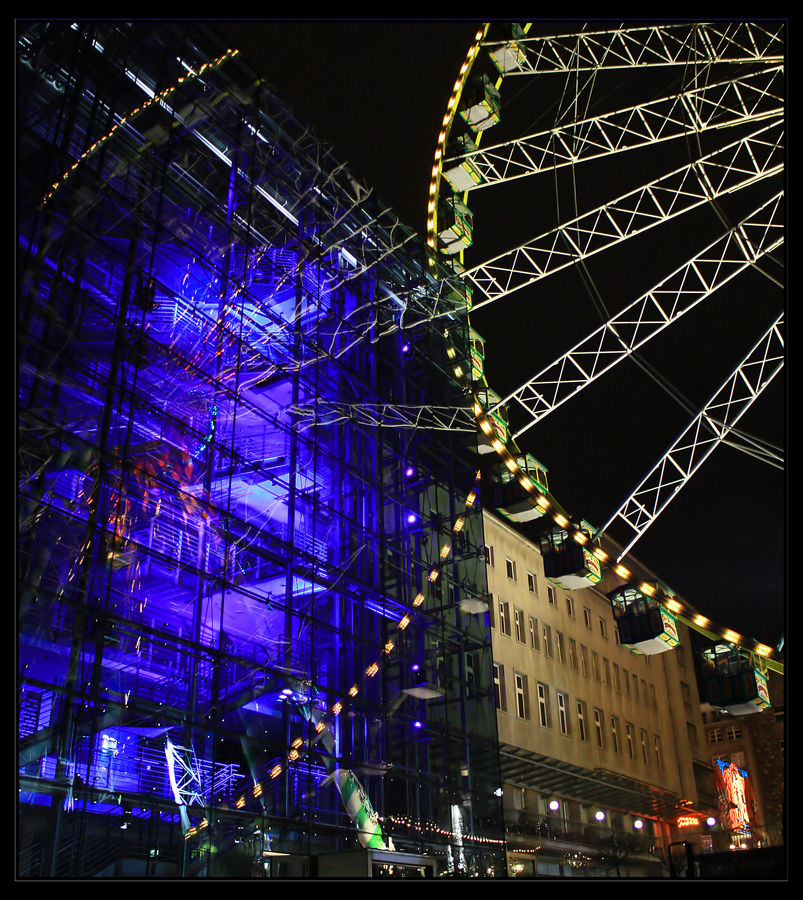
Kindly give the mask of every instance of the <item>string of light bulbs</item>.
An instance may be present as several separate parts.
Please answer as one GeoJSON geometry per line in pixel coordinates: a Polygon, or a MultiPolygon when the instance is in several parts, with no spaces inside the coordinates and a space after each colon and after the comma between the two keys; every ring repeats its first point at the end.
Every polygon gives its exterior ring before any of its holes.
{"type": "Polygon", "coordinates": [[[200,77],[206,70],[217,68],[229,59],[237,55],[239,51],[235,49],[228,49],[225,53],[213,60],[206,62],[196,71],[190,69],[187,75],[180,76],[175,84],[154,95],[121,118],[101,137],[88,147],[59,178],[52,184],[51,188],[40,202],[40,207],[44,207],[75,171],[79,165],[108,143],[118,130],[152,105],[163,102],[186,82],[200,77]]]}

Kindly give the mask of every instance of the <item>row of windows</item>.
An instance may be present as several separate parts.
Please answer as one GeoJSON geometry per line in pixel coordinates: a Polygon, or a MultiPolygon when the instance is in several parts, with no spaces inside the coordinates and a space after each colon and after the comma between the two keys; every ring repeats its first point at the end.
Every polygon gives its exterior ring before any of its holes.
{"type": "MultiPolygon", "coordinates": [[[[608,715],[600,708],[592,708],[590,717],[585,701],[577,699],[572,710],[568,694],[562,691],[555,691],[557,716],[556,723],[560,733],[568,736],[576,730],[577,738],[583,742],[590,741],[601,749],[609,749],[616,753],[625,753],[630,760],[641,759],[645,765],[652,765],[652,760],[659,769],[663,761],[660,737],[654,734],[651,739],[646,729],[638,727],[630,722],[625,722],[623,731],[618,715],[608,715]],[[572,725],[572,711],[575,718],[572,725]]],[[[518,718],[529,721],[531,716],[528,676],[514,670],[515,713],[518,718]]],[[[535,718],[542,727],[553,728],[553,709],[550,699],[550,687],[542,682],[536,682],[536,701],[535,718]]],[[[496,708],[507,712],[507,698],[504,665],[494,663],[493,669],[496,708]]]]}
{"type": "Polygon", "coordinates": [[[712,744],[720,743],[724,740],[731,741],[741,738],[741,727],[736,725],[730,725],[724,728],[715,728],[708,731],[708,741],[712,744]]]}
{"type": "MultiPolygon", "coordinates": [[[[505,562],[506,574],[509,579],[515,582],[517,581],[517,562],[506,557],[505,562]]],[[[556,588],[548,583],[547,588],[547,599],[551,606],[558,607],[558,596],[556,588]]],[[[527,583],[529,592],[538,596],[536,574],[527,571],[527,583]]],[[[565,602],[568,615],[572,617],[576,617],[574,599],[571,595],[565,594],[565,602]]],[[[593,615],[590,607],[583,607],[583,614],[584,622],[587,628],[593,629],[593,615]]],[[[608,639],[608,623],[605,617],[599,616],[598,621],[600,633],[604,638],[608,639]]],[[[495,568],[494,546],[486,545],[486,557],[490,567],[495,568]]],[[[614,635],[618,643],[618,632],[614,628],[614,635]]]]}
{"type": "Polygon", "coordinates": [[[504,635],[515,638],[519,643],[528,644],[535,651],[543,651],[546,657],[560,662],[606,686],[613,687],[616,693],[633,698],[638,702],[657,708],[655,687],[618,664],[580,644],[573,638],[566,638],[562,632],[548,625],[514,606],[512,620],[510,602],[499,600],[495,605],[492,598],[489,608],[491,612],[490,624],[504,635]],[[492,613],[496,604],[496,618],[492,613]]]}

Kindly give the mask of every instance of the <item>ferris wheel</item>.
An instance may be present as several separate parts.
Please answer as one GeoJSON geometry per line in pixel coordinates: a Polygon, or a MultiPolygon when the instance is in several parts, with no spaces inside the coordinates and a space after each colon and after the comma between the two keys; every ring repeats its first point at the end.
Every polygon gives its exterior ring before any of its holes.
{"type": "MultiPolygon", "coordinates": [[[[563,583],[575,587],[599,582],[601,565],[611,566],[627,590],[715,641],[725,641],[782,673],[772,647],[711,622],[663,584],[642,584],[627,565],[627,554],[718,445],[726,441],[776,466],[783,466],[783,451],[741,430],[739,421],[784,366],[785,110],[785,28],[781,21],[585,27],[556,34],[556,25],[486,23],[477,32],[456,79],[437,140],[428,204],[427,239],[432,261],[447,262],[450,290],[457,286],[471,318],[472,359],[467,384],[473,395],[480,452],[498,460],[495,506],[516,522],[551,517],[558,543],[573,545],[575,562],[563,583]],[[688,410],[688,423],[663,456],[600,529],[568,515],[550,492],[544,466],[519,446],[526,432],[623,362],[633,360],[666,391],[689,403],[649,362],[644,353],[684,317],[729,292],[735,297],[731,318],[740,321],[739,296],[750,294],[754,332],[726,378],[713,385],[704,406],[688,410]],[[502,394],[485,379],[484,340],[475,326],[491,304],[514,330],[525,329],[533,310],[542,309],[549,285],[570,271],[582,281],[595,312],[582,336],[573,335],[566,350],[502,394]],[[599,547],[599,538],[614,521],[629,532],[629,541],[615,558],[599,547]]],[[[551,317],[580,318],[564,293],[551,317]]]]}

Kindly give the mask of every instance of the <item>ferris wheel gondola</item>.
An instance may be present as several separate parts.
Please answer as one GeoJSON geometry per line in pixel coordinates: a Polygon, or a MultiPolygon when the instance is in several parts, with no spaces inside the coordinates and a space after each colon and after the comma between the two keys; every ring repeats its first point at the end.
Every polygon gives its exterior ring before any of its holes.
{"type": "Polygon", "coordinates": [[[726,643],[717,643],[702,651],[702,670],[705,701],[717,709],[722,709],[733,715],[744,715],[763,711],[770,706],[770,701],[766,661],[754,654],[726,643]]]}

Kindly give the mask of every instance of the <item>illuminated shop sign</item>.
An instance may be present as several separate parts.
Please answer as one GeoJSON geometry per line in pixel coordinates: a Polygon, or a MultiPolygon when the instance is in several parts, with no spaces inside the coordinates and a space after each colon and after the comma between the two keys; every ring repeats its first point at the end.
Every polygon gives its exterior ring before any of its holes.
{"type": "Polygon", "coordinates": [[[717,759],[715,761],[717,769],[716,775],[719,804],[723,811],[727,828],[732,831],[749,831],[753,804],[752,789],[747,777],[747,772],[732,763],[717,759]]]}

